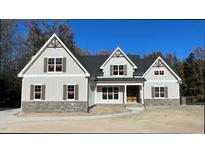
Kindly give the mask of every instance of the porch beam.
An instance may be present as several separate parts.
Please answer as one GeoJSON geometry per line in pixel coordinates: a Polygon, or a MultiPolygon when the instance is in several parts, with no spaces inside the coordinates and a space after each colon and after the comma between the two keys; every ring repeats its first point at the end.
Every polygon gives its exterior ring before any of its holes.
{"type": "Polygon", "coordinates": [[[109,86],[116,85],[122,86],[131,85],[143,85],[143,83],[97,83],[98,86],[102,86],[105,85],[103,86],[109,85],[107,86],[111,85],[109,86]]]}

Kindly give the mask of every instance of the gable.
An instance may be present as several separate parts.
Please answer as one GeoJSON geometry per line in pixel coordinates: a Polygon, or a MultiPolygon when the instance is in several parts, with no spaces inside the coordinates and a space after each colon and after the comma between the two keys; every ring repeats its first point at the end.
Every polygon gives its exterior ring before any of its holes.
{"type": "Polygon", "coordinates": [[[102,70],[103,74],[101,77],[119,77],[133,77],[133,73],[136,68],[137,68],[134,63],[130,60],[124,52],[118,47],[106,60],[101,66],[100,69],[102,70]],[[120,76],[119,72],[119,68],[120,66],[123,73],[120,76]],[[115,75],[114,72],[114,67],[115,69],[115,75]]]}
{"type": "Polygon", "coordinates": [[[176,80],[181,81],[181,79],[170,67],[161,57],[158,57],[153,63],[147,70],[144,74],[143,77],[148,80],[176,80]],[[164,71],[164,75],[158,75],[160,76],[154,75],[154,71],[164,71]]]}
{"type": "MultiPolygon", "coordinates": [[[[56,34],[53,34],[51,37],[44,45],[36,54],[24,68],[18,75],[18,77],[22,77],[25,75],[45,75],[45,74],[43,70],[44,66],[44,58],[66,58],[66,70],[64,74],[83,74],[87,76],[89,76],[89,74],[85,68],[82,65],[76,58],[72,53],[63,43],[57,36],[56,34]]],[[[51,74],[53,73],[48,72],[51,74]]]]}
{"type": "Polygon", "coordinates": [[[118,58],[120,62],[120,59],[122,59],[122,57],[126,59],[130,64],[131,65],[132,65],[134,69],[137,69],[137,67],[130,59],[118,46],[115,50],[107,59],[101,66],[100,68],[103,69],[105,66],[110,60],[110,59],[114,58],[118,58]]]}

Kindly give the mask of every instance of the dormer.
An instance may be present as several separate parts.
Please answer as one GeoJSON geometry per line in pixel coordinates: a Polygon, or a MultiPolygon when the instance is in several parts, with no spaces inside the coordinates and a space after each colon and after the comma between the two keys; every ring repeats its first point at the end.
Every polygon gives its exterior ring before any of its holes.
{"type": "Polygon", "coordinates": [[[118,46],[114,51],[101,66],[99,72],[101,72],[99,76],[97,77],[106,77],[104,78],[115,77],[119,78],[128,77],[133,77],[133,74],[137,68],[137,67],[129,58],[118,46]]]}

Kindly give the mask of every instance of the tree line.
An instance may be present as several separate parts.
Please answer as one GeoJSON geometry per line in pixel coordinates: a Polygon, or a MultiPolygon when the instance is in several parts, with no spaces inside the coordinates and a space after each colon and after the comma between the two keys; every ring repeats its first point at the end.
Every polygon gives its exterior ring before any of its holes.
{"type": "MultiPolygon", "coordinates": [[[[74,34],[70,28],[68,20],[0,20],[0,28],[1,32],[0,37],[0,106],[15,107],[20,106],[21,94],[21,79],[17,78],[17,75],[21,70],[28,62],[31,58],[40,49],[53,33],[55,33],[62,39],[65,44],[69,49],[74,51],[80,55],[91,55],[91,52],[85,49],[82,49],[75,44],[74,38],[74,34]]],[[[204,84],[204,75],[205,77],[204,63],[205,49],[198,47],[193,50],[187,58],[183,60],[179,60],[175,55],[171,54],[164,55],[160,52],[154,52],[150,54],[142,56],[145,58],[155,57],[160,55],[168,60],[182,79],[181,92],[181,96],[192,97],[198,101],[204,101],[204,93],[205,89],[204,84]]],[[[99,51],[96,55],[109,55],[112,51],[99,51]]]]}

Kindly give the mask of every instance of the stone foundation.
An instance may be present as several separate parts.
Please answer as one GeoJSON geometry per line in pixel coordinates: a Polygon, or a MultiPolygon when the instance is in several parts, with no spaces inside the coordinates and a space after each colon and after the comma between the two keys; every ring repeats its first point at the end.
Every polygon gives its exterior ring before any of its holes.
{"type": "Polygon", "coordinates": [[[144,99],[144,102],[145,106],[180,106],[180,99],[144,99]]]}
{"type": "Polygon", "coordinates": [[[22,104],[22,112],[25,113],[33,112],[36,113],[40,113],[57,112],[76,112],[81,111],[86,112],[88,111],[87,102],[79,101],[67,102],[69,101],[23,101],[22,104]]]}

